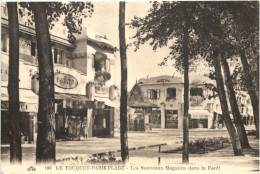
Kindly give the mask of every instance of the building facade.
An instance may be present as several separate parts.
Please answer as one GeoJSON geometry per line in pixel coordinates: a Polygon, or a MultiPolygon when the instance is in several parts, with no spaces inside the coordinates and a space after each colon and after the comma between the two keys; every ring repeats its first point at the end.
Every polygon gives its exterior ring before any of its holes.
{"type": "MultiPolygon", "coordinates": [[[[165,76],[161,76],[149,78],[143,78],[138,81],[138,84],[142,90],[145,97],[152,103],[160,107],[159,109],[154,108],[150,116],[152,127],[157,128],[182,128],[183,124],[184,100],[183,102],[184,88],[184,80],[180,77],[174,77],[163,75],[165,76]]],[[[206,87],[206,83],[215,86],[215,82],[209,79],[208,77],[200,75],[190,77],[189,94],[189,112],[190,116],[189,121],[189,128],[206,128],[211,129],[218,128],[222,128],[225,126],[223,121],[221,108],[219,100],[212,88],[206,87]]],[[[240,104],[240,99],[238,96],[239,106],[240,110],[244,120],[244,123],[248,124],[252,123],[252,108],[249,102],[250,100],[245,100],[244,104],[240,104]],[[245,121],[245,115],[248,115],[245,121]]],[[[248,99],[248,95],[244,95],[244,97],[248,99]]],[[[232,119],[233,119],[232,113],[231,115],[232,119]]],[[[230,106],[229,109],[231,111],[230,106]]]]}
{"type": "MultiPolygon", "coordinates": [[[[69,41],[67,29],[62,26],[57,25],[50,31],[54,66],[55,102],[56,128],[56,139],[80,139],[84,126],[88,137],[95,136],[114,136],[114,116],[119,113],[118,94],[118,89],[115,85],[114,72],[115,74],[115,54],[116,48],[109,43],[105,36],[100,34],[89,28],[84,27],[80,35],[75,35],[76,41],[73,43],[69,41]]],[[[19,57],[19,80],[21,127],[24,140],[30,142],[35,142],[37,134],[38,91],[39,93],[38,67],[37,46],[34,26],[27,26],[24,18],[19,18],[19,28],[20,32],[19,41],[20,52],[19,57]]],[[[5,3],[1,3],[2,14],[1,27],[2,25],[1,36],[1,43],[2,47],[1,56],[1,92],[2,142],[8,141],[8,94],[7,90],[8,82],[9,46],[8,25],[7,8],[5,3]]]]}

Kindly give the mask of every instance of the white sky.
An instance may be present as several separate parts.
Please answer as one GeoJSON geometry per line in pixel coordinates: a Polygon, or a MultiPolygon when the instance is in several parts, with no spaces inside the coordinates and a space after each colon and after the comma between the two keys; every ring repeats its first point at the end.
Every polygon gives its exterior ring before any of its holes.
{"type": "MultiPolygon", "coordinates": [[[[158,65],[169,52],[169,49],[165,47],[157,50],[157,52],[154,52],[149,44],[147,44],[140,47],[140,49],[136,52],[134,52],[134,47],[132,47],[127,50],[128,72],[128,91],[130,91],[132,87],[135,83],[137,79],[146,78],[148,74],[150,78],[151,77],[162,75],[171,75],[175,72],[174,68],[170,64],[162,67],[158,65]]],[[[119,49],[119,33],[118,29],[119,19],[119,2],[93,2],[94,6],[94,12],[91,18],[85,19],[84,24],[89,27],[94,29],[98,33],[106,35],[110,43],[114,45],[119,49]]],[[[131,20],[135,15],[139,17],[144,17],[151,6],[150,2],[137,2],[126,2],[126,23],[130,23],[131,20]]],[[[116,66],[117,66],[115,79],[117,79],[116,84],[120,87],[120,59],[119,52],[117,52],[117,59],[116,66]]],[[[133,42],[133,39],[128,39],[135,34],[135,30],[131,29],[126,25],[126,38],[127,44],[133,42]]],[[[175,74],[175,76],[179,73],[175,74]]]]}

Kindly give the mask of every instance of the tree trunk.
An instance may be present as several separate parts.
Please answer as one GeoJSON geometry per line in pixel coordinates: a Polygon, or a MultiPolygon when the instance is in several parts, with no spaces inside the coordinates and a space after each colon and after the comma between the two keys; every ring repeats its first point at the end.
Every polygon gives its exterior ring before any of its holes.
{"type": "Polygon", "coordinates": [[[120,112],[120,130],[121,150],[121,157],[123,162],[125,163],[129,158],[128,146],[127,127],[127,61],[126,50],[125,31],[125,2],[120,2],[119,7],[119,36],[120,48],[121,68],[121,85],[120,112]]]}
{"type": "Polygon", "coordinates": [[[233,148],[234,154],[235,156],[239,156],[243,155],[243,150],[242,150],[240,142],[238,136],[234,127],[231,119],[229,114],[225,91],[224,86],[223,79],[221,71],[220,61],[221,61],[219,52],[215,51],[213,53],[213,59],[216,76],[216,80],[218,92],[219,97],[222,111],[224,121],[228,131],[231,141],[233,148]]]}
{"type": "Polygon", "coordinates": [[[19,120],[20,120],[19,115],[19,107],[20,109],[19,100],[19,26],[17,8],[17,3],[15,2],[7,2],[9,26],[9,71],[8,84],[9,106],[9,113],[10,135],[10,161],[12,164],[17,163],[21,163],[22,161],[21,135],[20,125],[19,120]]]}
{"type": "Polygon", "coordinates": [[[183,46],[184,70],[184,106],[183,125],[183,150],[182,159],[182,163],[189,163],[189,153],[188,149],[189,139],[189,112],[188,114],[189,108],[189,66],[188,47],[188,29],[185,23],[184,25],[184,31],[183,42],[183,46]]]}
{"type": "Polygon", "coordinates": [[[254,119],[255,126],[256,128],[256,137],[259,138],[259,100],[256,93],[256,88],[253,82],[253,79],[250,73],[250,67],[249,65],[244,51],[241,51],[240,56],[241,54],[241,60],[243,68],[245,81],[245,84],[250,97],[253,109],[254,119]]]}
{"type": "Polygon", "coordinates": [[[36,30],[36,35],[39,64],[39,89],[38,124],[38,131],[36,149],[36,162],[39,163],[43,162],[46,163],[55,163],[56,154],[55,153],[55,113],[54,106],[55,108],[54,99],[54,77],[52,56],[50,35],[48,26],[46,10],[47,6],[47,3],[39,2],[33,2],[29,4],[31,5],[34,13],[35,24],[36,30]]]}
{"type": "Polygon", "coordinates": [[[221,55],[221,59],[224,72],[225,79],[225,83],[227,87],[229,96],[229,100],[231,107],[234,119],[235,124],[239,138],[242,148],[250,148],[250,147],[245,129],[243,123],[239,110],[237,103],[236,97],[233,85],[232,79],[230,73],[229,66],[224,56],[225,55],[221,55]]]}

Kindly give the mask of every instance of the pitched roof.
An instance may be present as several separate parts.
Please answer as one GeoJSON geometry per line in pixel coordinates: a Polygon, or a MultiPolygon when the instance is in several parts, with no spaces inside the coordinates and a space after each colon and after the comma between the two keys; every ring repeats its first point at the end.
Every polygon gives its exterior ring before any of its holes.
{"type": "Polygon", "coordinates": [[[149,100],[144,97],[144,94],[142,90],[138,84],[135,84],[131,91],[130,92],[129,98],[128,101],[128,106],[134,108],[145,108],[149,107],[154,108],[160,108],[155,104],[151,103],[149,100]]]}

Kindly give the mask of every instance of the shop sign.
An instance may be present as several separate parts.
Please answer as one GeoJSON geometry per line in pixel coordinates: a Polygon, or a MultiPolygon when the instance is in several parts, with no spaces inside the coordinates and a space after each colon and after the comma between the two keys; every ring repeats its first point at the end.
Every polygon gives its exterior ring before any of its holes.
{"type": "Polygon", "coordinates": [[[136,108],[134,112],[135,113],[143,113],[144,112],[142,108],[136,108]]]}
{"type": "Polygon", "coordinates": [[[190,105],[193,106],[202,106],[202,104],[204,100],[204,98],[200,96],[191,96],[190,99],[190,105]]]}
{"type": "Polygon", "coordinates": [[[54,79],[54,81],[55,85],[61,88],[67,89],[71,89],[75,88],[78,84],[78,83],[77,79],[73,76],[69,74],[61,73],[57,74],[55,74],[54,79]]]}
{"type": "Polygon", "coordinates": [[[94,107],[93,104],[94,106],[93,102],[89,101],[72,100],[67,99],[65,100],[64,100],[63,104],[63,108],[67,108],[80,109],[92,108],[94,107]]]}
{"type": "MultiPolygon", "coordinates": [[[[22,112],[38,112],[38,108],[37,104],[30,104],[24,103],[20,103],[20,106],[19,111],[22,112]]],[[[10,110],[9,109],[9,102],[7,101],[2,101],[1,104],[1,110],[6,111],[10,110]]]]}
{"type": "Polygon", "coordinates": [[[108,94],[109,90],[109,88],[107,86],[103,85],[96,85],[95,88],[95,93],[100,94],[108,94]]]}

